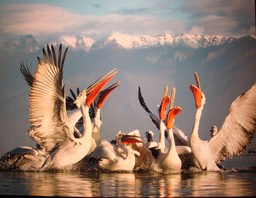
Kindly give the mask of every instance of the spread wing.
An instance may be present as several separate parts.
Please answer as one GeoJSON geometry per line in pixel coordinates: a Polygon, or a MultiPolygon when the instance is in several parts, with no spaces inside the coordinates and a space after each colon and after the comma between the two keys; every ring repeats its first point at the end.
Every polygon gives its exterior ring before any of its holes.
{"type": "Polygon", "coordinates": [[[221,129],[218,134],[213,137],[209,142],[211,148],[215,158],[216,162],[219,162],[223,160],[227,157],[231,157],[234,155],[239,155],[245,150],[247,146],[251,141],[253,137],[256,130],[256,84],[254,84],[248,91],[237,98],[231,105],[228,116],[226,117],[221,129]]]}
{"type": "Polygon", "coordinates": [[[43,53],[45,61],[38,57],[38,65],[34,77],[29,96],[30,108],[30,118],[31,128],[28,135],[49,152],[51,151],[69,138],[72,137],[69,128],[66,126],[67,118],[64,89],[63,80],[63,68],[65,59],[67,52],[67,47],[62,58],[62,45],[59,46],[58,57],[57,61],[55,50],[53,46],[50,48],[47,44],[47,54],[43,47],[43,53]]]}

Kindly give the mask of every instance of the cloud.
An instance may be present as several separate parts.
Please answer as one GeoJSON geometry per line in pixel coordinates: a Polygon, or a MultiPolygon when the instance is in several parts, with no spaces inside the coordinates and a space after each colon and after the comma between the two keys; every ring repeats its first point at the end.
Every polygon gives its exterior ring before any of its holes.
{"type": "Polygon", "coordinates": [[[232,34],[231,30],[237,27],[238,26],[238,22],[231,18],[230,18],[223,16],[210,15],[197,19],[196,23],[192,20],[189,21],[187,25],[188,31],[188,32],[199,33],[201,33],[198,31],[201,31],[207,34],[232,34]]]}
{"type": "MultiPolygon", "coordinates": [[[[250,3],[244,3],[244,1],[203,1],[196,0],[192,1],[181,1],[177,6],[172,6],[167,3],[160,3],[152,5],[141,7],[119,7],[114,11],[104,15],[98,15],[78,14],[62,7],[54,6],[47,4],[16,4],[2,5],[0,8],[0,35],[9,35],[32,34],[37,38],[68,34],[82,34],[94,37],[100,37],[108,35],[114,32],[142,35],[148,34],[153,35],[161,34],[165,33],[180,34],[188,32],[195,33],[218,34],[251,34],[254,24],[254,15],[252,7],[252,1],[247,1],[250,3]]],[[[94,3],[90,5],[96,9],[103,7],[99,4],[94,3]]]]}
{"type": "Polygon", "coordinates": [[[38,37],[45,36],[63,34],[85,34],[92,35],[109,34],[115,31],[136,34],[140,33],[157,34],[164,32],[170,32],[170,24],[178,24],[176,22],[150,16],[126,15],[109,14],[104,16],[82,15],[76,14],[62,8],[45,4],[13,4],[9,5],[5,5],[0,7],[1,17],[0,24],[0,32],[3,34],[10,34],[14,35],[19,34],[32,34],[38,37]]]}
{"type": "Polygon", "coordinates": [[[13,4],[11,5],[1,6],[0,10],[1,12],[1,18],[5,20],[0,21],[1,26],[0,31],[1,33],[18,34],[26,34],[31,33],[35,35],[49,34],[60,33],[67,30],[65,29],[70,26],[75,27],[78,25],[81,18],[79,15],[75,15],[64,9],[53,6],[51,6],[44,4],[13,4]]]}
{"type": "Polygon", "coordinates": [[[248,1],[238,0],[226,1],[220,0],[210,1],[195,0],[191,1],[186,1],[179,9],[189,15],[189,19],[187,23],[188,30],[192,31],[194,27],[203,27],[206,34],[210,33],[215,34],[217,33],[222,34],[251,34],[251,29],[254,24],[254,18],[255,14],[254,5],[254,1],[248,1]]]}

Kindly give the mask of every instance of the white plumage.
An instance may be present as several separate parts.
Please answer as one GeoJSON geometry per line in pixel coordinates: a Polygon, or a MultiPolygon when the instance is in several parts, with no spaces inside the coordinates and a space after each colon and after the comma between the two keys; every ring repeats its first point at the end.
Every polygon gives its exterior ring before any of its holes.
{"type": "Polygon", "coordinates": [[[252,139],[256,129],[256,84],[253,85],[248,91],[237,97],[231,105],[227,116],[224,121],[222,126],[218,133],[214,136],[208,141],[204,141],[200,139],[199,134],[199,124],[203,108],[206,101],[205,96],[200,88],[200,84],[198,82],[198,87],[191,85],[190,88],[194,95],[197,109],[196,110],[195,119],[193,129],[189,139],[189,144],[192,150],[194,163],[195,163],[197,167],[203,170],[217,171],[220,170],[218,162],[219,163],[227,157],[231,157],[235,155],[240,155],[246,148],[252,139]]]}
{"type": "Polygon", "coordinates": [[[100,145],[96,147],[96,148],[90,156],[92,158],[97,162],[97,167],[98,165],[100,169],[110,171],[133,171],[133,169],[135,165],[135,155],[141,155],[136,151],[132,149],[130,144],[127,144],[123,143],[124,139],[122,138],[128,137],[128,136],[120,132],[118,132],[116,136],[116,144],[112,144],[105,140],[102,140],[100,145]]]}

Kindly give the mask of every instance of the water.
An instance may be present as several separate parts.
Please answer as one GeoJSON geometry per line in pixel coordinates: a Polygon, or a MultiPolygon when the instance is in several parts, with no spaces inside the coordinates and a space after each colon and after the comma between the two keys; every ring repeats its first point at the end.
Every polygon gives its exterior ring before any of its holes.
{"type": "Polygon", "coordinates": [[[66,196],[97,197],[101,196],[110,197],[165,197],[176,196],[180,197],[193,196],[254,196],[256,195],[256,154],[251,155],[237,156],[232,159],[225,160],[223,164],[227,171],[225,172],[196,172],[198,173],[185,172],[178,174],[171,174],[135,173],[114,173],[92,172],[5,172],[0,172],[0,195],[22,195],[45,196],[66,196]]]}
{"type": "Polygon", "coordinates": [[[70,196],[97,197],[101,196],[114,197],[154,197],[159,196],[164,197],[177,196],[181,197],[190,196],[256,196],[256,171],[221,172],[216,172],[186,173],[164,175],[162,174],[136,173],[106,173],[92,172],[88,173],[62,172],[56,172],[52,173],[48,172],[0,172],[0,195],[22,195],[45,196],[70,196]]]}

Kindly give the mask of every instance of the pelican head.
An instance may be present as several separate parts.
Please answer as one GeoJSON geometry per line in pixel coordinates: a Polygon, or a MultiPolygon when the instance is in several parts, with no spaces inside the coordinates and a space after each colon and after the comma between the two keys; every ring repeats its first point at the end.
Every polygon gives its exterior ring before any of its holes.
{"type": "MultiPolygon", "coordinates": [[[[86,99],[85,104],[86,102],[86,106],[90,107],[91,104],[98,95],[104,86],[111,80],[113,76],[117,74],[117,70],[116,72],[115,69],[114,69],[96,81],[86,89],[81,92],[78,96],[75,102],[74,103],[76,104],[78,108],[80,108],[84,101],[84,99],[86,99]]],[[[117,84],[119,85],[118,82],[117,84]]]]}
{"type": "Polygon", "coordinates": [[[206,102],[206,98],[204,94],[201,90],[201,87],[199,78],[197,73],[196,72],[194,73],[197,85],[198,86],[192,85],[194,84],[190,85],[190,90],[192,91],[195,101],[195,105],[197,109],[201,108],[202,109],[206,102]]]}
{"type": "Polygon", "coordinates": [[[153,131],[147,131],[145,132],[147,139],[148,142],[153,142],[154,141],[153,138],[154,134],[153,131]]]}
{"type": "Polygon", "coordinates": [[[78,108],[80,108],[82,104],[85,100],[87,96],[87,89],[86,89],[82,91],[81,91],[74,102],[74,104],[76,104],[78,108]]]}

